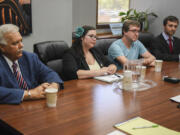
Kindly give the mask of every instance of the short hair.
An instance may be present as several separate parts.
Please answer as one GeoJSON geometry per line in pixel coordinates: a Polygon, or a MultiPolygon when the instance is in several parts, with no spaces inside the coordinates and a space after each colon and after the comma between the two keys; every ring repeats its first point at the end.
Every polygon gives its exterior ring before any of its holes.
{"type": "Polygon", "coordinates": [[[165,26],[166,25],[168,21],[175,22],[177,22],[179,25],[179,21],[177,17],[173,16],[167,16],[163,21],[163,25],[165,26]]]}
{"type": "Polygon", "coordinates": [[[11,32],[19,32],[19,27],[13,24],[4,24],[0,26],[0,44],[3,45],[7,45],[7,42],[5,38],[4,37],[5,34],[11,32]]]}
{"type": "Polygon", "coordinates": [[[124,32],[128,32],[129,30],[130,25],[140,27],[140,23],[138,21],[132,20],[126,20],[123,25],[122,30],[122,35],[124,35],[124,32]]]}

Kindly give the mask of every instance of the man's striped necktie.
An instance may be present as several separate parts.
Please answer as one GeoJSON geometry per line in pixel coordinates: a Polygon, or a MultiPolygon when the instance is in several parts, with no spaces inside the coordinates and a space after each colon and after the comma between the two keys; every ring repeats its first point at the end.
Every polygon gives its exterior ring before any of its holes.
{"type": "Polygon", "coordinates": [[[17,65],[14,61],[12,66],[14,74],[14,75],[16,78],[18,82],[19,87],[23,89],[23,90],[27,90],[28,88],[27,84],[23,78],[22,74],[20,74],[22,73],[18,71],[17,65]]]}

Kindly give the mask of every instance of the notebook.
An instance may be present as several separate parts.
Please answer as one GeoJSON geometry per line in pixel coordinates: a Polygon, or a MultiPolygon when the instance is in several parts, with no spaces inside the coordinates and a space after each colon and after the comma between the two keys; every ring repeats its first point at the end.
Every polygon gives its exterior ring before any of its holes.
{"type": "Polygon", "coordinates": [[[127,133],[134,135],[180,135],[180,132],[175,131],[162,126],[157,124],[144,119],[140,117],[136,117],[134,118],[129,120],[122,123],[116,124],[115,126],[116,128],[121,130],[127,133]]]}
{"type": "Polygon", "coordinates": [[[106,82],[110,83],[122,80],[123,76],[124,75],[118,74],[117,73],[112,75],[107,75],[94,77],[94,79],[106,82]]]}

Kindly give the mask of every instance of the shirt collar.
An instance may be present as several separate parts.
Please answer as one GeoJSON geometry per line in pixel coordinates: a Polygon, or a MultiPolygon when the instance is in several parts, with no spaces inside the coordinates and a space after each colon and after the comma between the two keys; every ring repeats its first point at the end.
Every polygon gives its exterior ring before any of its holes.
{"type": "MultiPolygon", "coordinates": [[[[4,59],[5,59],[9,66],[10,67],[12,67],[13,63],[9,58],[4,55],[3,54],[4,59]]],[[[17,59],[16,61],[14,61],[19,67],[17,59]]]]}
{"type": "MultiPolygon", "coordinates": [[[[165,40],[168,41],[169,40],[169,36],[164,32],[162,34],[165,40]]],[[[173,41],[173,36],[171,38],[173,41]]]]}
{"type": "MultiPolygon", "coordinates": [[[[134,45],[137,40],[133,42],[132,42],[129,49],[133,47],[134,47],[134,45]]],[[[126,48],[128,49],[124,43],[122,39],[120,39],[122,43],[125,47],[126,48]]]]}

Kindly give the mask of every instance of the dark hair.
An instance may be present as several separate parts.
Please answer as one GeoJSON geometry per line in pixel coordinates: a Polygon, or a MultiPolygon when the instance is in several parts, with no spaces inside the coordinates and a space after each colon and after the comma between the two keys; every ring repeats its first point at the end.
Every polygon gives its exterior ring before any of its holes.
{"type": "Polygon", "coordinates": [[[124,22],[122,29],[122,35],[124,35],[124,32],[128,32],[129,30],[130,25],[131,25],[135,26],[140,27],[140,23],[138,21],[132,20],[128,20],[124,22]]]}
{"type": "Polygon", "coordinates": [[[87,36],[85,35],[89,32],[88,31],[92,30],[96,30],[94,27],[85,25],[85,26],[82,27],[84,31],[82,35],[79,37],[75,37],[73,43],[72,44],[72,48],[74,48],[78,54],[83,55],[84,55],[82,47],[82,42],[81,38],[85,36],[87,36]]]}
{"type": "Polygon", "coordinates": [[[179,25],[179,21],[177,17],[173,16],[167,16],[163,21],[163,25],[165,26],[166,25],[168,21],[175,22],[177,22],[179,25]]]}

